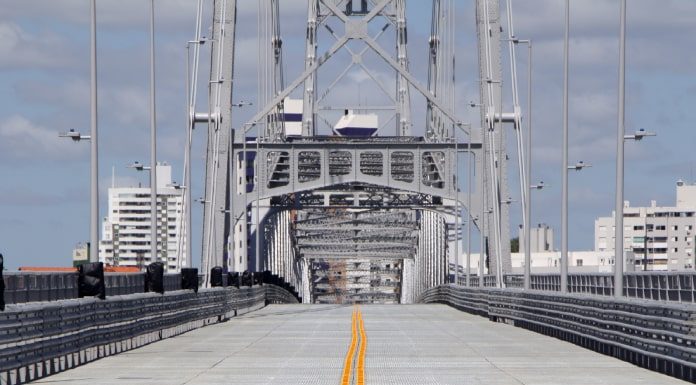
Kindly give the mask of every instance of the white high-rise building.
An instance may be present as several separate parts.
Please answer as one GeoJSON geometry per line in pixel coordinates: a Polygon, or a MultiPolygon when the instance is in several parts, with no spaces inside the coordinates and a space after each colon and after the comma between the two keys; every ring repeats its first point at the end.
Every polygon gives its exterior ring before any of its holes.
{"type": "MultiPolygon", "coordinates": [[[[99,251],[100,261],[113,266],[131,266],[142,268],[153,262],[151,255],[151,202],[149,187],[112,187],[108,189],[108,216],[104,219],[99,251]]],[[[164,263],[166,271],[173,272],[178,271],[189,264],[184,231],[184,220],[183,208],[184,194],[183,189],[173,187],[171,176],[171,166],[164,163],[157,163],[157,196],[158,256],[157,260],[164,263]]]]}
{"type": "MultiPolygon", "coordinates": [[[[624,251],[632,251],[635,256],[635,270],[657,270],[664,271],[693,270],[696,265],[695,261],[694,246],[696,242],[696,234],[694,230],[696,226],[696,185],[690,185],[678,180],[676,188],[676,207],[659,207],[653,200],[650,207],[631,207],[627,201],[624,205],[624,251]]],[[[601,217],[595,220],[595,251],[614,251],[615,239],[614,212],[611,217],[601,217]]]]}

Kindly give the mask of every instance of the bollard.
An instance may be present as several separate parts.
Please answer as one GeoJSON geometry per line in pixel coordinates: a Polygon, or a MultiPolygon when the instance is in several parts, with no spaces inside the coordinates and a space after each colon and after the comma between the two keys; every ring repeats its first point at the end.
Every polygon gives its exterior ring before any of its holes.
{"type": "Polygon", "coordinates": [[[223,287],[223,280],[222,275],[223,271],[222,267],[216,266],[211,269],[210,276],[210,281],[211,287],[223,287]]]}
{"type": "Polygon", "coordinates": [[[197,293],[199,285],[198,278],[198,268],[181,268],[181,290],[192,290],[197,293]]]}
{"type": "Polygon", "coordinates": [[[105,299],[105,287],[103,263],[99,262],[94,262],[92,263],[86,263],[79,266],[78,271],[78,295],[80,298],[87,297],[97,297],[101,299],[105,299]]]}
{"type": "Polygon", "coordinates": [[[239,272],[228,272],[228,286],[233,286],[237,288],[241,287],[240,286],[240,281],[241,277],[239,272]]]}
{"type": "Polygon", "coordinates": [[[162,294],[164,293],[164,276],[163,278],[164,270],[164,264],[160,262],[152,262],[147,268],[145,280],[145,292],[154,292],[162,294]]]}
{"type": "Polygon", "coordinates": [[[272,272],[267,270],[262,272],[262,283],[267,283],[272,284],[272,272]]]}
{"type": "Polygon", "coordinates": [[[252,276],[250,272],[249,271],[245,271],[242,273],[242,277],[241,286],[252,286],[252,276]]]}

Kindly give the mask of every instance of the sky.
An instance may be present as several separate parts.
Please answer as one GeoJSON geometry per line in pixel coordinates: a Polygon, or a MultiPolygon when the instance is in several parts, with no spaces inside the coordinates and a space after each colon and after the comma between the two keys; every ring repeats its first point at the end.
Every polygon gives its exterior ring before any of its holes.
{"type": "MultiPolygon", "coordinates": [[[[0,5],[0,247],[9,270],[24,265],[68,266],[73,246],[89,238],[89,145],[58,138],[58,133],[73,128],[86,134],[89,130],[89,0],[1,0],[0,5]]],[[[689,114],[696,105],[696,52],[693,47],[696,30],[696,2],[688,0],[630,0],[628,4],[626,123],[629,133],[642,127],[658,136],[626,144],[625,198],[633,205],[674,204],[676,180],[694,181],[696,132],[689,114]]],[[[570,174],[569,245],[571,250],[592,250],[595,217],[612,215],[615,187],[619,28],[618,0],[571,0],[569,158],[592,164],[592,168],[570,174]]],[[[112,184],[112,170],[118,186],[147,185],[147,176],[125,167],[134,161],[149,162],[149,16],[149,0],[102,0],[98,2],[99,121],[101,216],[106,215],[106,189],[112,184]]],[[[563,0],[512,0],[515,32],[520,39],[533,39],[533,181],[543,180],[547,188],[533,194],[533,223],[549,223],[556,231],[556,243],[560,246],[560,234],[563,44],[563,0]]],[[[175,179],[181,181],[185,137],[187,41],[194,38],[195,0],[157,0],[156,5],[156,33],[158,160],[173,164],[175,179]]],[[[258,95],[258,1],[239,0],[234,101],[249,100],[255,105],[235,109],[233,125],[241,126],[261,105],[258,95]]],[[[457,73],[455,109],[459,117],[478,126],[477,113],[467,104],[478,101],[478,74],[473,0],[455,0],[457,73]]],[[[303,66],[306,1],[281,0],[285,83],[300,75],[303,66]]],[[[430,27],[430,2],[408,0],[410,69],[423,84],[427,78],[427,44],[430,27]]],[[[385,103],[385,98],[362,72],[353,70],[326,100],[328,105],[385,103]]],[[[203,195],[205,130],[195,130],[192,192],[196,198],[203,195]]],[[[365,54],[364,62],[387,87],[394,83],[393,74],[373,53],[365,54]]],[[[319,76],[324,85],[343,69],[350,57],[345,51],[333,57],[319,76]]],[[[522,106],[526,112],[526,50],[520,49],[517,56],[522,106]]],[[[521,223],[516,177],[511,171],[511,228],[521,223]]],[[[424,121],[423,101],[412,88],[414,125],[424,121]]],[[[199,83],[207,85],[209,52],[204,46],[199,83]]],[[[320,53],[334,41],[325,31],[320,32],[320,53]]],[[[504,71],[505,105],[510,108],[509,71],[504,71]]],[[[393,52],[392,29],[378,41],[393,52]]],[[[202,207],[194,207],[194,227],[200,230],[202,207]]],[[[197,110],[206,109],[206,90],[200,89],[197,110]]],[[[206,35],[211,17],[207,0],[204,21],[206,35]]],[[[198,262],[201,242],[195,241],[193,261],[198,262]]],[[[509,68],[509,59],[504,49],[503,66],[509,68]]],[[[362,48],[356,44],[349,45],[356,52],[362,48]]],[[[517,159],[511,146],[511,160],[517,159]]]]}

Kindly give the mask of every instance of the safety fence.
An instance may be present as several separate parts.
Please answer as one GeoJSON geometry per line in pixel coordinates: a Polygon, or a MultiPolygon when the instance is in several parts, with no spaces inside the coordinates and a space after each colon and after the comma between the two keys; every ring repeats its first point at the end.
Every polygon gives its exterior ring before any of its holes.
{"type": "MultiPolygon", "coordinates": [[[[691,303],[696,303],[696,272],[629,272],[624,275],[623,293],[625,297],[663,301],[667,301],[691,303]]],[[[568,274],[568,292],[608,296],[612,296],[614,292],[614,277],[612,273],[586,273],[578,274],[568,274]]],[[[549,291],[561,291],[560,274],[531,274],[530,279],[530,286],[532,290],[549,291]]],[[[514,275],[505,275],[503,281],[505,288],[524,288],[524,275],[514,275]]],[[[487,274],[484,278],[484,287],[493,288],[497,286],[496,276],[487,274]]],[[[470,287],[479,287],[480,276],[470,275],[470,287]]],[[[460,284],[464,285],[466,281],[466,275],[460,275],[460,284]]]]}
{"type": "Polygon", "coordinates": [[[434,302],[445,303],[458,309],[486,317],[493,321],[504,322],[570,342],[598,352],[618,358],[649,369],[692,382],[696,381],[696,305],[616,298],[575,294],[563,294],[554,292],[526,291],[516,289],[470,288],[453,285],[443,285],[428,290],[420,298],[420,302],[430,303],[434,302]]]}
{"type": "Polygon", "coordinates": [[[261,286],[237,288],[233,287],[202,289],[197,292],[190,290],[171,291],[163,294],[149,293],[110,296],[103,300],[88,298],[8,305],[4,312],[0,312],[0,384],[18,384],[34,380],[105,357],[135,348],[210,324],[224,321],[231,317],[261,308],[269,303],[297,303],[297,298],[293,294],[278,286],[265,284],[261,286]]]}
{"type": "MultiPolygon", "coordinates": [[[[6,304],[15,304],[31,302],[53,301],[78,298],[78,272],[4,272],[3,276],[5,284],[4,299],[6,304]]],[[[104,273],[104,280],[107,296],[134,294],[144,292],[145,284],[145,273],[104,273]]],[[[163,274],[163,282],[165,291],[181,290],[181,274],[176,274],[163,274]]]]}

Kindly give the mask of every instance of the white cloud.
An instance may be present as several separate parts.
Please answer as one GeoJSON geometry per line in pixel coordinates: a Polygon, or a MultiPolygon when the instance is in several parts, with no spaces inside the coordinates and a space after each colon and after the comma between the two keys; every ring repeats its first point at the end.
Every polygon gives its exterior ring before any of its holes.
{"type": "Polygon", "coordinates": [[[70,48],[66,43],[64,38],[56,34],[48,32],[39,34],[31,34],[16,24],[11,22],[6,22],[0,21],[0,69],[5,68],[11,68],[15,69],[30,66],[34,68],[64,68],[74,64],[70,48]]]}
{"type": "Polygon", "coordinates": [[[0,157],[7,160],[38,161],[65,159],[74,159],[87,152],[89,146],[83,144],[73,143],[68,138],[58,138],[58,130],[53,130],[37,125],[20,115],[14,115],[5,120],[0,122],[0,157]]]}

